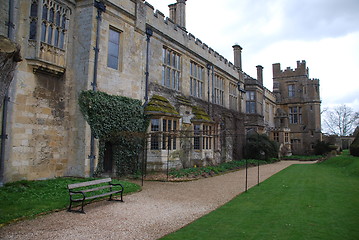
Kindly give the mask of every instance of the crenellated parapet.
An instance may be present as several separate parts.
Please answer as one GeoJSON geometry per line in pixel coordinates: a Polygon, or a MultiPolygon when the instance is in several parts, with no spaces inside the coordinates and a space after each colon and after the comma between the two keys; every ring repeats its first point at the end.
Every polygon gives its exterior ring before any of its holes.
{"type": "Polygon", "coordinates": [[[306,76],[308,77],[309,75],[309,70],[306,66],[306,61],[304,60],[300,61],[297,61],[297,67],[294,71],[292,68],[288,67],[284,70],[281,70],[281,66],[280,63],[273,64],[273,78],[285,78],[289,77],[306,76]]]}
{"type": "Polygon", "coordinates": [[[176,45],[181,47],[184,49],[177,49],[179,52],[184,51],[188,52],[189,51],[193,53],[199,58],[200,58],[205,62],[210,63],[230,74],[234,77],[238,78],[238,74],[239,70],[235,65],[220,54],[201,40],[190,33],[184,28],[175,23],[175,21],[170,18],[165,16],[161,11],[157,10],[147,1],[137,0],[136,25],[139,29],[141,31],[145,32],[145,28],[149,27],[157,34],[159,38],[166,38],[171,41],[177,43],[176,45]]]}

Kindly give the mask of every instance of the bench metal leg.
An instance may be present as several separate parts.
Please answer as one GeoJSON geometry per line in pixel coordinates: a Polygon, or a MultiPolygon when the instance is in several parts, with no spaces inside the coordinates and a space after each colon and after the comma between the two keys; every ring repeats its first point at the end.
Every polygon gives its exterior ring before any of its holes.
{"type": "Polygon", "coordinates": [[[70,204],[67,211],[70,212],[74,212],[81,213],[85,214],[84,209],[84,201],[82,201],[81,208],[81,210],[74,210],[72,209],[72,205],[73,201],[70,201],[70,204]]]}
{"type": "Polygon", "coordinates": [[[123,199],[123,194],[122,191],[120,197],[121,195],[121,199],[120,200],[116,199],[114,199],[112,198],[112,194],[111,194],[109,199],[107,200],[110,201],[119,201],[124,202],[123,199]]]}

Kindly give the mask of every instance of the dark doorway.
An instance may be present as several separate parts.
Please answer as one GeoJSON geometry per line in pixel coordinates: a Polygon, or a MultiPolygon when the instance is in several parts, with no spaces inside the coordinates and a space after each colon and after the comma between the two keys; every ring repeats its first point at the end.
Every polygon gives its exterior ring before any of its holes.
{"type": "Polygon", "coordinates": [[[112,173],[113,169],[113,147],[111,142],[106,142],[105,144],[104,161],[103,165],[104,167],[104,172],[107,173],[112,173]]]}

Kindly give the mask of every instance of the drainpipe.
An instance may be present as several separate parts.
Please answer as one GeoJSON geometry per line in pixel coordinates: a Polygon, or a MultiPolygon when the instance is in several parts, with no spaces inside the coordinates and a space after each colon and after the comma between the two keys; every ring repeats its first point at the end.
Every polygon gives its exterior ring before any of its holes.
{"type": "MultiPolygon", "coordinates": [[[[6,95],[5,93],[4,99],[2,115],[1,141],[0,158],[0,187],[3,186],[4,173],[5,161],[5,145],[8,136],[6,132],[7,125],[8,105],[8,104],[10,100],[9,94],[9,90],[7,90],[6,95]]],[[[9,6],[8,13],[9,15],[7,24],[8,28],[8,38],[14,41],[14,30],[15,26],[13,22],[14,20],[14,2],[13,0],[9,0],[9,6]]]]}
{"type": "MultiPolygon", "coordinates": [[[[97,90],[97,79],[98,61],[99,47],[99,43],[100,37],[99,39],[100,32],[101,16],[102,12],[105,12],[106,8],[106,7],[103,2],[96,1],[95,0],[94,5],[97,9],[97,18],[96,16],[97,21],[96,40],[96,45],[93,50],[95,51],[94,64],[93,82],[91,83],[92,87],[92,90],[96,92],[97,90]]],[[[88,157],[90,161],[90,177],[93,177],[94,173],[94,161],[96,157],[95,154],[95,138],[93,132],[91,131],[90,151],[90,155],[88,157]]]]}
{"type": "Polygon", "coordinates": [[[215,84],[214,86],[215,76],[214,69],[214,65],[212,65],[212,103],[215,103],[215,99],[214,88],[215,84]]]}
{"type": "Polygon", "coordinates": [[[146,40],[147,44],[146,51],[146,64],[145,81],[145,100],[144,107],[146,107],[148,103],[149,79],[149,62],[150,44],[150,39],[153,34],[153,33],[152,29],[148,28],[146,28],[146,40]]]}
{"type": "Polygon", "coordinates": [[[207,65],[207,71],[208,87],[207,93],[208,97],[208,115],[210,111],[210,73],[211,65],[209,62],[207,65]]]}

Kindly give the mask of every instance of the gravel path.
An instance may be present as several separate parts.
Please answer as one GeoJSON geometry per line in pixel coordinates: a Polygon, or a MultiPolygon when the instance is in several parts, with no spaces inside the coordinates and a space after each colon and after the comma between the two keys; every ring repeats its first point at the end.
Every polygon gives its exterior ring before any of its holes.
{"type": "MultiPolygon", "coordinates": [[[[87,239],[128,239],[157,239],[176,230],[221,206],[239,194],[244,191],[245,179],[245,170],[238,171],[214,177],[188,182],[175,183],[167,182],[144,182],[143,191],[124,197],[124,203],[103,201],[90,204],[85,207],[86,214],[71,213],[64,211],[54,213],[31,220],[27,220],[0,228],[0,239],[87,239]]],[[[314,163],[312,162],[282,161],[274,164],[260,166],[260,181],[263,181],[283,169],[293,164],[306,163],[314,163]]],[[[248,169],[248,188],[257,184],[257,167],[248,169]]]]}

